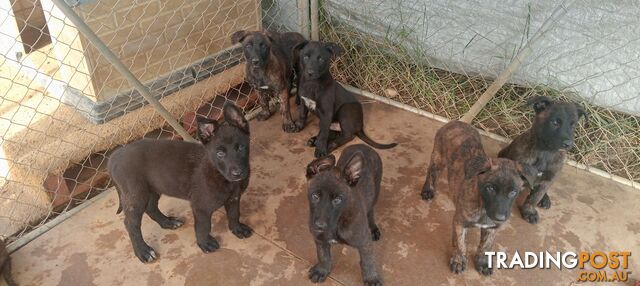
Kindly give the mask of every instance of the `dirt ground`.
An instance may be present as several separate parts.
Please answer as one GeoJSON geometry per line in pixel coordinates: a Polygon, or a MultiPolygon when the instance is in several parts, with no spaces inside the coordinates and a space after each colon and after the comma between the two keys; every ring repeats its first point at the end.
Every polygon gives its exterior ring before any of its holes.
{"type": "MultiPolygon", "coordinates": [[[[116,215],[117,195],[112,191],[95,203],[14,253],[14,277],[22,285],[309,285],[306,270],[316,262],[314,243],[307,227],[308,209],[304,168],[313,157],[313,150],[304,146],[304,142],[318,130],[315,118],[303,132],[293,135],[281,132],[279,115],[265,122],[252,121],[252,176],[250,185],[241,202],[241,220],[254,228],[255,234],[249,239],[239,240],[228,231],[223,209],[215,212],[213,233],[221,243],[221,249],[214,253],[203,254],[195,243],[192,215],[186,202],[168,198],[162,198],[160,207],[165,213],[186,218],[186,224],[178,230],[164,230],[145,216],[143,223],[143,233],[146,240],[158,253],[160,259],[151,264],[142,264],[134,256],[120,215],[116,215]]],[[[378,151],[385,163],[381,195],[375,212],[383,237],[376,244],[377,266],[387,285],[572,285],[578,277],[579,270],[516,270],[500,269],[492,277],[482,277],[473,268],[472,261],[464,275],[452,275],[447,267],[451,250],[451,223],[454,207],[449,194],[442,190],[431,203],[420,200],[419,193],[422,186],[435,132],[443,124],[378,102],[365,104],[366,130],[371,137],[381,142],[397,141],[400,145],[393,149],[378,151]]],[[[541,223],[532,226],[522,219],[516,209],[509,223],[498,235],[495,250],[511,252],[517,251],[632,251],[630,280],[639,280],[640,222],[638,215],[639,192],[566,165],[550,191],[553,204],[550,210],[541,210],[541,223]]],[[[333,245],[334,262],[331,277],[324,285],[362,285],[357,252],[347,246],[333,245]]],[[[479,230],[473,229],[468,240],[469,257],[473,257],[479,238],[479,230]]],[[[499,143],[485,138],[485,146],[491,156],[501,148],[499,143]]]]}

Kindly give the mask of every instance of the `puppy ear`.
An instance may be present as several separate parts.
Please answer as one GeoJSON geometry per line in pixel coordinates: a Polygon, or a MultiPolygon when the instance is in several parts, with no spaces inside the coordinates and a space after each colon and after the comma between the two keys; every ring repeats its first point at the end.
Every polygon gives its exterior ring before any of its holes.
{"type": "Polygon", "coordinates": [[[301,61],[300,60],[300,51],[310,42],[306,40],[304,40],[293,47],[291,51],[292,53],[292,57],[293,61],[292,63],[294,70],[295,68],[297,73],[298,71],[296,70],[300,67],[299,65],[301,61]]]}
{"type": "Polygon", "coordinates": [[[465,179],[470,179],[475,176],[488,171],[492,168],[492,161],[485,156],[477,156],[466,161],[464,165],[464,169],[465,179]]]}
{"type": "Polygon", "coordinates": [[[203,144],[207,144],[212,138],[215,131],[219,125],[217,121],[197,114],[196,120],[197,126],[197,135],[199,139],[203,144]]]}
{"type": "Polygon", "coordinates": [[[274,42],[274,35],[269,31],[265,29],[264,28],[262,32],[263,34],[270,42],[274,42]]]}
{"type": "Polygon", "coordinates": [[[338,45],[338,44],[331,42],[327,42],[326,44],[325,42],[325,47],[333,54],[334,58],[340,57],[344,52],[343,48],[338,45]]]}
{"type": "Polygon", "coordinates": [[[306,169],[306,179],[310,179],[322,171],[330,168],[334,166],[336,161],[334,154],[320,158],[316,159],[310,163],[308,165],[306,169]]]}
{"type": "Polygon", "coordinates": [[[249,124],[244,116],[242,111],[234,104],[229,101],[226,101],[223,107],[223,114],[225,121],[231,125],[239,128],[246,133],[249,134],[249,124]]]}
{"type": "Polygon", "coordinates": [[[531,98],[526,101],[527,105],[531,105],[536,113],[536,114],[541,112],[544,110],[553,103],[553,100],[545,96],[536,96],[531,98]]]}
{"type": "Polygon", "coordinates": [[[231,40],[232,44],[234,44],[241,43],[248,34],[248,32],[244,30],[240,30],[235,32],[231,35],[231,40]]]}
{"type": "Polygon", "coordinates": [[[529,188],[532,189],[535,183],[538,174],[538,170],[534,167],[531,165],[524,163],[517,163],[516,161],[515,166],[516,164],[516,169],[520,176],[525,182],[525,185],[528,185],[529,188]]]}
{"type": "Polygon", "coordinates": [[[345,167],[343,171],[343,174],[347,182],[350,186],[354,186],[360,178],[363,167],[364,160],[364,156],[361,152],[357,152],[350,158],[345,167]]]}

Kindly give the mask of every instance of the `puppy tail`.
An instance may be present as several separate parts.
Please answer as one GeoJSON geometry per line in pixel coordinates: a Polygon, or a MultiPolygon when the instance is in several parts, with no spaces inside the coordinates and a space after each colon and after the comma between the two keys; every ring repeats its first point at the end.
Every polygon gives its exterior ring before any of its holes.
{"type": "Polygon", "coordinates": [[[356,134],[360,139],[369,145],[375,148],[380,149],[389,149],[394,147],[397,146],[397,143],[383,144],[378,143],[373,140],[369,137],[367,136],[365,132],[361,130],[357,133],[356,134]]]}
{"type": "Polygon", "coordinates": [[[119,187],[116,185],[115,187],[118,194],[118,204],[119,202],[118,208],[116,214],[120,214],[122,211],[122,206],[121,193],[119,187]]]}
{"type": "Polygon", "coordinates": [[[13,279],[11,275],[11,259],[12,258],[8,257],[7,258],[4,265],[2,269],[2,274],[4,279],[9,286],[16,286],[18,285],[13,279]]]}

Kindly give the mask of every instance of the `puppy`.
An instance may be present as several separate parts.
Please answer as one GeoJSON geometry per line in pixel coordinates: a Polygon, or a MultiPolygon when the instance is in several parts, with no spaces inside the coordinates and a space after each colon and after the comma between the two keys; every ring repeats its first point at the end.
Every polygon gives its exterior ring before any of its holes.
{"type": "Polygon", "coordinates": [[[315,146],[315,157],[322,157],[351,140],[355,135],[369,145],[379,149],[387,149],[395,147],[397,143],[387,144],[381,144],[374,141],[367,136],[363,129],[363,113],[362,106],[354,95],[342,87],[332,76],[329,69],[332,59],[341,55],[344,50],[334,43],[325,43],[314,41],[305,41],[294,47],[294,56],[298,59],[296,63],[299,70],[299,79],[298,94],[300,98],[298,126],[301,128],[305,126],[308,110],[310,110],[318,116],[320,123],[319,133],[308,141],[308,145],[315,146]]]}
{"type": "Polygon", "coordinates": [[[530,223],[535,224],[540,220],[535,205],[546,209],[550,208],[551,204],[547,191],[556,175],[562,168],[566,155],[566,151],[574,145],[574,138],[575,128],[580,118],[588,116],[581,106],[575,103],[554,101],[547,97],[537,95],[526,102],[532,106],[536,113],[535,119],[531,128],[514,139],[512,143],[499,152],[498,156],[534,166],[538,171],[537,177],[525,202],[520,208],[522,217],[530,223]]]}
{"type": "Polygon", "coordinates": [[[9,286],[17,286],[18,284],[12,279],[11,272],[11,258],[7,250],[6,251],[6,246],[4,241],[0,240],[0,271],[3,275],[4,279],[9,286]]]}
{"type": "Polygon", "coordinates": [[[246,62],[246,74],[247,82],[259,93],[259,103],[262,109],[256,118],[260,121],[268,119],[272,114],[269,108],[269,98],[273,95],[277,95],[280,100],[280,112],[283,118],[282,128],[286,133],[297,132],[301,130],[293,121],[291,116],[289,102],[290,92],[294,78],[294,72],[292,62],[292,50],[294,46],[305,40],[301,34],[292,32],[282,34],[273,32],[249,31],[240,30],[231,35],[232,44],[241,43],[246,62]]]}
{"type": "Polygon", "coordinates": [[[382,162],[378,154],[368,146],[360,144],[346,147],[337,163],[333,155],[317,159],[310,163],[306,169],[306,176],[308,180],[308,196],[310,208],[309,227],[316,243],[318,263],[309,270],[309,279],[315,283],[324,281],[329,276],[332,266],[330,244],[343,243],[358,249],[360,255],[361,267],[365,285],[384,285],[376,270],[375,260],[372,242],[380,239],[380,231],[375,222],[373,210],[379,194],[382,175],[382,162]]]}
{"type": "Polygon", "coordinates": [[[449,262],[450,270],[456,274],[465,271],[467,262],[465,240],[467,228],[474,227],[481,228],[481,241],[476,254],[475,261],[476,270],[485,275],[492,275],[492,269],[488,267],[488,258],[483,254],[487,251],[491,251],[497,231],[500,227],[510,216],[513,203],[525,184],[534,180],[536,170],[528,165],[524,165],[508,159],[496,158],[488,158],[484,151],[478,131],[470,125],[459,121],[452,121],[441,128],[435,136],[434,147],[427,173],[427,177],[422,192],[422,198],[426,200],[433,199],[438,178],[442,174],[447,174],[448,188],[453,197],[456,208],[453,220],[453,239],[454,253],[449,262]]]}
{"type": "Polygon", "coordinates": [[[212,213],[223,205],[227,213],[229,228],[239,239],[251,237],[252,229],[246,225],[239,222],[239,204],[241,195],[247,188],[250,176],[249,157],[249,125],[242,113],[235,105],[227,103],[223,106],[224,123],[201,117],[197,118],[198,132],[202,144],[181,141],[161,140],[141,140],[124,146],[113,153],[108,163],[108,170],[117,187],[120,203],[117,214],[124,210],[126,227],[136,256],[143,262],[150,262],[156,259],[156,253],[143,239],[140,227],[143,213],[145,213],[163,228],[174,229],[182,225],[183,221],[177,218],[167,216],[158,209],[158,201],[161,195],[165,195],[190,201],[195,221],[195,229],[198,246],[206,253],[217,250],[219,246],[218,241],[210,235],[212,213]]]}

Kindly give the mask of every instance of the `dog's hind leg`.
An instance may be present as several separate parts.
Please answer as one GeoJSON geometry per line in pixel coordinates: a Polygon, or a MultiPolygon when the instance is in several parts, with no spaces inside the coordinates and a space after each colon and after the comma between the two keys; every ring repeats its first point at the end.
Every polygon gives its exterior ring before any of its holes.
{"type": "Polygon", "coordinates": [[[167,216],[160,211],[158,207],[158,203],[160,195],[156,193],[150,193],[149,195],[150,197],[145,211],[147,215],[156,222],[164,229],[177,229],[185,223],[183,221],[176,217],[167,216]]]}
{"type": "Polygon", "coordinates": [[[431,161],[427,170],[427,174],[426,179],[421,192],[421,196],[423,200],[430,200],[434,198],[437,181],[438,179],[439,171],[438,169],[441,165],[439,154],[438,150],[434,149],[433,153],[432,151],[431,161]]]}
{"type": "Polygon", "coordinates": [[[372,208],[367,214],[367,218],[373,241],[377,241],[381,238],[381,233],[379,228],[375,222],[374,214],[372,208]]]}
{"type": "Polygon", "coordinates": [[[144,190],[138,194],[139,196],[134,200],[127,200],[124,209],[125,219],[124,223],[128,233],[136,256],[143,262],[151,262],[157,258],[155,251],[144,241],[141,230],[141,223],[142,217],[146,209],[148,202],[148,197],[144,190]]]}

